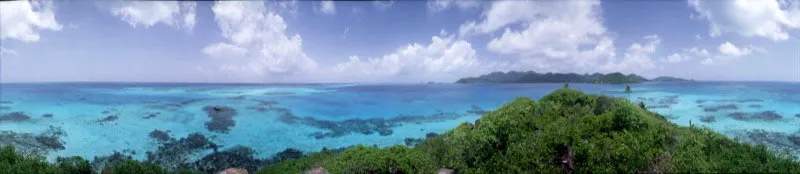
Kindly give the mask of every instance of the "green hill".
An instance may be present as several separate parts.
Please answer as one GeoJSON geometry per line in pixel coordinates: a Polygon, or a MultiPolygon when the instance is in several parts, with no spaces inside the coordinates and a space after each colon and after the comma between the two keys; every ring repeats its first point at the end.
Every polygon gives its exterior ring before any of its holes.
{"type": "Polygon", "coordinates": [[[494,72],[476,77],[472,77],[462,78],[456,81],[456,83],[562,83],[566,82],[579,83],[608,83],[613,84],[636,83],[652,81],[688,81],[685,79],[670,77],[661,77],[651,80],[635,74],[631,74],[625,75],[619,72],[617,72],[606,74],[597,73],[580,75],[575,73],[539,73],[531,71],[524,72],[510,71],[506,73],[502,72],[494,72]]]}

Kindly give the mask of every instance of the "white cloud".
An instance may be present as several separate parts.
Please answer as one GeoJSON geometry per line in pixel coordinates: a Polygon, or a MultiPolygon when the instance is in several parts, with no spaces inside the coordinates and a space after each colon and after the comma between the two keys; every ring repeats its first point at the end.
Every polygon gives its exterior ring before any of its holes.
{"type": "Polygon", "coordinates": [[[378,10],[383,11],[384,11],[389,8],[393,5],[394,1],[373,1],[373,4],[378,10]]]}
{"type": "Polygon", "coordinates": [[[341,37],[343,38],[343,39],[347,37],[349,31],[349,27],[346,27],[343,32],[341,37]]]}
{"type": "Polygon", "coordinates": [[[0,3],[0,40],[11,39],[19,40],[25,42],[34,42],[40,39],[39,31],[44,30],[50,30],[59,31],[63,27],[56,21],[54,11],[55,8],[51,1],[4,1],[0,3]]]}
{"type": "Polygon", "coordinates": [[[286,10],[291,13],[296,13],[299,7],[297,1],[298,0],[283,0],[279,1],[270,1],[275,3],[273,4],[283,10],[286,10]]]}
{"type": "Polygon", "coordinates": [[[0,58],[10,56],[16,56],[18,53],[14,50],[9,49],[1,47],[0,48],[0,58]]]}
{"type": "Polygon", "coordinates": [[[700,62],[700,63],[706,65],[712,64],[714,63],[713,59],[709,58],[707,58],[700,62]]]}
{"type": "Polygon", "coordinates": [[[320,2],[320,10],[322,13],[329,14],[334,14],[336,13],[336,9],[335,6],[334,1],[330,0],[324,0],[320,2]]]}
{"type": "Polygon", "coordinates": [[[696,40],[700,40],[703,38],[698,34],[696,34],[695,37],[696,40]]]}
{"type": "Polygon", "coordinates": [[[709,21],[709,32],[712,38],[728,32],[734,32],[747,37],[755,36],[768,38],[775,41],[786,40],[790,37],[787,31],[800,28],[800,1],[782,0],[733,0],[727,1],[705,0],[688,0],[688,4],[698,13],[691,16],[709,21]]]}
{"type": "Polygon", "coordinates": [[[705,49],[700,48],[696,47],[691,47],[693,48],[685,48],[680,51],[682,52],[677,53],[673,53],[673,54],[661,60],[662,62],[673,63],[678,63],[695,59],[695,58],[702,59],[707,59],[711,57],[708,51],[705,49]]]}
{"type": "MultiPolygon", "coordinates": [[[[616,52],[612,38],[603,24],[600,15],[600,1],[593,1],[584,0],[580,1],[495,1],[488,10],[484,12],[481,19],[477,21],[469,21],[461,25],[458,33],[463,37],[474,35],[487,35],[502,31],[499,37],[492,38],[487,45],[488,50],[497,53],[515,55],[519,58],[519,62],[529,68],[534,68],[538,71],[600,71],[596,68],[601,66],[607,69],[613,69],[624,66],[613,63],[616,52]]],[[[647,46],[655,46],[661,43],[657,36],[648,36],[649,45],[633,45],[629,51],[637,51],[627,54],[624,58],[627,62],[625,66],[634,66],[633,63],[644,63],[646,68],[651,66],[644,57],[646,50],[640,50],[647,46]]]]}
{"type": "Polygon", "coordinates": [[[186,1],[182,2],[174,1],[127,1],[111,9],[111,13],[119,17],[133,27],[143,26],[146,29],[156,24],[161,23],[172,27],[184,29],[191,32],[195,24],[196,12],[196,2],[190,2],[186,1]]]}
{"type": "Polygon", "coordinates": [[[356,56],[351,56],[348,62],[340,63],[335,66],[333,70],[337,73],[356,78],[350,80],[364,80],[368,79],[375,80],[386,79],[386,77],[397,77],[402,76],[407,77],[411,76],[419,78],[433,78],[442,77],[457,78],[466,75],[472,75],[483,72],[477,69],[482,68],[479,64],[476,53],[469,42],[462,40],[455,40],[453,35],[440,37],[438,36],[433,36],[430,45],[422,45],[418,43],[413,43],[392,53],[379,58],[374,58],[362,59],[356,56]]]}
{"type": "Polygon", "coordinates": [[[209,55],[213,57],[224,58],[238,58],[245,55],[247,52],[247,50],[238,46],[226,43],[218,43],[215,45],[210,45],[206,47],[202,50],[202,52],[209,55]]]}
{"type": "Polygon", "coordinates": [[[441,12],[446,10],[454,6],[462,10],[466,10],[473,9],[480,7],[481,3],[481,1],[473,0],[429,0],[427,4],[428,10],[434,12],[441,12]]]}
{"type": "Polygon", "coordinates": [[[656,35],[649,35],[642,38],[646,41],[644,44],[637,43],[633,43],[628,49],[623,57],[622,61],[615,65],[612,64],[613,70],[633,69],[638,68],[646,69],[650,69],[655,67],[651,57],[654,54],[661,43],[661,39],[656,35]]]}
{"type": "Polygon", "coordinates": [[[277,76],[281,75],[285,76],[314,70],[317,66],[316,62],[308,57],[302,50],[302,40],[299,34],[287,36],[285,32],[287,26],[281,16],[266,9],[263,2],[249,1],[219,1],[211,8],[215,15],[215,19],[221,29],[223,37],[227,39],[228,43],[211,44],[202,51],[212,56],[219,56],[223,54],[231,55],[232,59],[226,59],[219,69],[234,77],[249,81],[265,81],[267,77],[277,76]]]}
{"type": "Polygon", "coordinates": [[[734,45],[729,42],[724,42],[726,43],[721,44],[718,49],[719,49],[720,53],[725,56],[738,57],[749,55],[753,51],[749,48],[738,48],[734,45]]]}

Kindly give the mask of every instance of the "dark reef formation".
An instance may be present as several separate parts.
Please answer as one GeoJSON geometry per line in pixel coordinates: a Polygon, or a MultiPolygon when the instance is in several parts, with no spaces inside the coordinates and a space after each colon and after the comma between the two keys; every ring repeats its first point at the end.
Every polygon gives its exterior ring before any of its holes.
{"type": "Polygon", "coordinates": [[[264,95],[291,95],[295,94],[294,92],[278,91],[274,91],[272,92],[265,92],[264,95]]]}
{"type": "Polygon", "coordinates": [[[0,101],[0,104],[13,104],[13,102],[9,101],[0,101]]]}
{"type": "Polygon", "coordinates": [[[192,133],[186,137],[176,140],[172,138],[167,139],[167,141],[160,142],[158,149],[154,152],[147,151],[147,161],[158,164],[169,169],[176,169],[184,167],[189,167],[188,165],[190,161],[189,158],[194,154],[200,151],[212,149],[216,150],[219,146],[215,143],[210,141],[203,135],[199,133],[192,133]]]}
{"type": "Polygon", "coordinates": [[[102,123],[114,121],[120,118],[116,115],[111,115],[95,120],[96,123],[102,123]]]}
{"type": "MultiPolygon", "coordinates": [[[[278,114],[278,120],[284,123],[291,124],[300,124],[327,130],[327,132],[316,132],[308,135],[317,139],[341,137],[353,133],[359,133],[369,135],[376,133],[381,136],[387,136],[393,134],[392,128],[399,126],[405,123],[415,123],[432,122],[459,118],[465,116],[464,114],[439,112],[429,115],[402,115],[389,119],[378,118],[362,119],[351,119],[340,121],[335,121],[321,120],[311,117],[302,117],[295,115],[290,109],[275,106],[279,103],[272,101],[252,100],[259,103],[255,106],[246,107],[249,109],[264,112],[273,112],[278,114]]],[[[468,114],[484,114],[487,112],[474,104],[471,110],[467,111],[468,114]]]]}
{"type": "Polygon", "coordinates": [[[708,102],[708,100],[696,100],[695,102],[698,104],[702,104],[708,102]]]}
{"type": "Polygon", "coordinates": [[[735,112],[728,114],[728,116],[734,119],[742,121],[760,120],[765,121],[774,121],[779,120],[783,118],[784,117],[774,111],[763,111],[761,112],[751,113],[739,112],[735,112]]]}
{"type": "Polygon", "coordinates": [[[237,145],[228,149],[207,155],[200,159],[192,163],[195,169],[205,173],[212,173],[216,172],[221,171],[228,168],[244,168],[250,171],[257,171],[258,168],[263,166],[263,165],[267,164],[267,161],[259,159],[254,158],[255,150],[249,147],[237,145]]]}
{"type": "Polygon", "coordinates": [[[752,104],[747,107],[751,108],[761,108],[764,106],[757,104],[752,104]]]}
{"type": "Polygon", "coordinates": [[[156,117],[162,113],[160,112],[150,112],[152,113],[147,113],[146,116],[142,117],[144,119],[150,119],[156,117]]]}
{"type": "Polygon", "coordinates": [[[426,134],[426,137],[422,138],[405,138],[404,141],[405,145],[409,147],[414,147],[424,142],[428,139],[438,136],[439,134],[432,132],[430,132],[426,134]]]}
{"type": "Polygon", "coordinates": [[[38,134],[26,133],[21,133],[10,131],[4,131],[0,132],[0,147],[9,146],[7,145],[15,146],[17,150],[22,152],[26,154],[33,154],[44,155],[52,151],[63,150],[65,144],[60,138],[66,136],[66,134],[61,127],[50,126],[47,130],[43,132],[38,134]]]}
{"type": "Polygon", "coordinates": [[[793,115],[797,118],[800,118],[800,113],[793,115]]]}
{"type": "Polygon", "coordinates": [[[154,129],[148,136],[160,142],[166,142],[174,139],[170,137],[169,132],[170,131],[163,131],[156,129],[154,129]]]}
{"type": "Polygon", "coordinates": [[[230,131],[231,127],[235,126],[235,121],[231,118],[237,115],[236,110],[232,108],[223,106],[207,106],[203,108],[203,109],[211,120],[205,123],[206,128],[210,131],[214,132],[223,133],[227,133],[230,131]]]}
{"type": "Polygon", "coordinates": [[[756,102],[763,102],[763,100],[759,99],[743,99],[737,100],[727,99],[724,99],[720,100],[714,100],[714,102],[735,102],[739,103],[756,102]]]}
{"type": "Polygon", "coordinates": [[[748,142],[765,145],[772,150],[779,154],[794,154],[793,158],[796,160],[800,160],[800,156],[795,156],[800,153],[800,132],[796,132],[792,134],[777,132],[771,132],[761,129],[754,129],[752,130],[733,130],[728,132],[738,139],[748,142]]]}
{"type": "Polygon", "coordinates": [[[716,121],[716,118],[713,116],[702,116],[704,117],[700,117],[700,121],[703,122],[707,123],[711,123],[716,121]]]}
{"type": "Polygon", "coordinates": [[[12,113],[8,113],[1,115],[0,116],[0,122],[19,122],[26,121],[30,119],[30,117],[23,112],[10,112],[12,113]]]}
{"type": "Polygon", "coordinates": [[[732,104],[723,104],[725,105],[721,105],[709,107],[705,107],[704,110],[706,112],[716,112],[720,110],[736,110],[739,108],[736,105],[732,104]]]}
{"type": "Polygon", "coordinates": [[[490,111],[482,109],[482,108],[476,105],[472,105],[470,110],[467,111],[468,114],[481,115],[483,115],[490,112],[490,111]]]}
{"type": "Polygon", "coordinates": [[[52,118],[53,116],[53,114],[49,113],[45,113],[47,114],[43,114],[42,117],[47,118],[52,118]]]}
{"type": "Polygon", "coordinates": [[[0,106],[0,110],[10,110],[11,108],[7,106],[0,106]]]}

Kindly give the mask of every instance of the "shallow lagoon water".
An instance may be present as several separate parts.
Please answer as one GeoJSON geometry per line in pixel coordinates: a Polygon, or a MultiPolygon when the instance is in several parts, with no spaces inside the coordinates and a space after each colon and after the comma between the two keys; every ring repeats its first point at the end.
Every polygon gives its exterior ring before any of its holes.
{"type": "MultiPolygon", "coordinates": [[[[20,111],[31,118],[24,120],[0,120],[0,131],[11,131],[19,133],[40,133],[52,126],[59,127],[65,131],[63,150],[55,150],[45,154],[51,161],[57,156],[82,156],[89,159],[110,154],[116,151],[125,151],[135,159],[147,159],[144,152],[157,150],[159,143],[148,135],[155,129],[168,131],[173,138],[185,137],[191,133],[199,132],[225,148],[240,145],[252,147],[259,157],[267,158],[287,148],[293,148],[308,152],[360,144],[384,147],[403,144],[406,138],[424,138],[428,132],[442,133],[455,127],[462,122],[474,122],[482,112],[493,110],[521,95],[537,99],[560,87],[564,84],[290,84],[155,84],[133,83],[26,83],[26,84],[0,84],[0,116],[20,111]],[[226,127],[227,131],[209,130],[206,123],[212,120],[204,108],[229,107],[237,113],[231,117],[234,125],[226,127]],[[114,119],[102,120],[115,115],[114,119]]],[[[800,102],[800,84],[772,82],[674,82],[660,83],[632,84],[632,94],[624,93],[625,85],[591,84],[570,84],[571,88],[594,94],[601,94],[627,98],[636,102],[643,101],[650,110],[666,116],[674,123],[685,126],[692,124],[707,127],[731,137],[747,142],[764,143],[770,148],[791,153],[796,157],[800,152],[800,142],[794,144],[786,138],[800,135],[800,102]],[[763,130],[771,135],[758,137],[757,130],[763,130]]],[[[195,159],[212,152],[207,150],[195,154],[195,159]]]]}

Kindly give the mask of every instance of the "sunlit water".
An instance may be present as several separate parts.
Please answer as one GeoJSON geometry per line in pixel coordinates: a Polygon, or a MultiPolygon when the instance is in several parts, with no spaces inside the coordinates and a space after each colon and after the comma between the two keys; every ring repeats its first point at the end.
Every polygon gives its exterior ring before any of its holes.
{"type": "MultiPolygon", "coordinates": [[[[68,135],[61,137],[66,149],[53,151],[45,155],[51,160],[56,156],[82,156],[89,159],[125,150],[136,159],[146,159],[145,152],[157,149],[158,143],[148,135],[155,129],[168,130],[173,138],[184,137],[193,132],[202,133],[225,148],[237,145],[250,146],[258,152],[257,157],[268,157],[287,148],[294,148],[309,152],[326,148],[338,148],[357,144],[376,145],[382,147],[403,144],[405,138],[423,138],[428,132],[441,133],[455,127],[462,122],[472,122],[480,117],[481,110],[493,110],[519,96],[525,96],[537,99],[558,88],[564,84],[405,84],[401,85],[367,84],[255,85],[205,84],[44,83],[40,84],[0,84],[0,116],[19,111],[31,118],[26,120],[0,119],[0,131],[40,133],[52,126],[61,127],[68,135]],[[225,131],[210,131],[206,125],[211,119],[203,108],[209,106],[222,106],[234,109],[236,113],[232,118],[234,124],[225,131]],[[115,115],[117,119],[101,120],[115,115]],[[356,129],[352,125],[363,126],[356,129]]],[[[680,82],[665,83],[634,84],[632,94],[624,93],[625,85],[570,84],[571,88],[590,93],[616,96],[644,102],[651,110],[667,116],[674,123],[685,126],[691,124],[705,126],[732,137],[749,142],[766,143],[769,147],[797,155],[800,142],[792,142],[787,137],[800,135],[800,83],[744,82],[680,82]],[[759,129],[766,131],[758,136],[752,132],[759,129]]],[[[211,152],[198,152],[198,157],[211,152]]]]}

